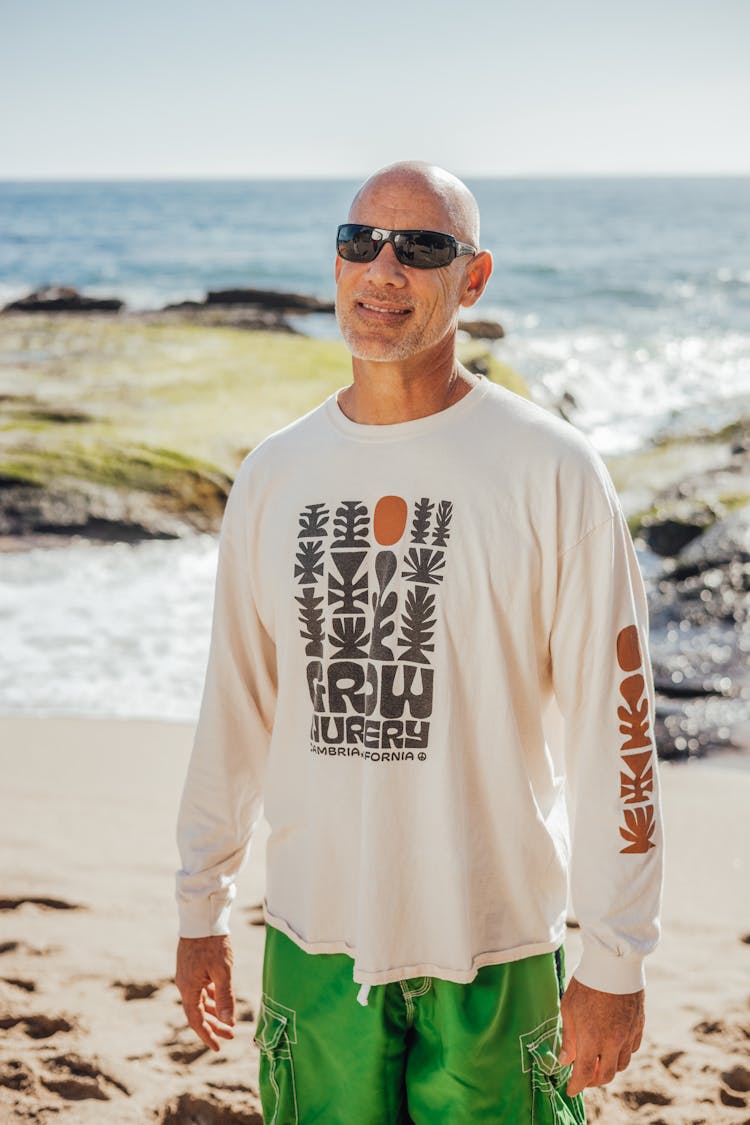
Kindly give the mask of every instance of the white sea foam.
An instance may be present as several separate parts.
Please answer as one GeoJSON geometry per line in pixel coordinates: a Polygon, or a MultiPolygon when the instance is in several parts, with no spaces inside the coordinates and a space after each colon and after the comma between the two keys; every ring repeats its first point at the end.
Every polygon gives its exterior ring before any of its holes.
{"type": "Polygon", "coordinates": [[[667,332],[638,340],[619,332],[585,332],[513,335],[495,345],[497,356],[525,375],[536,398],[548,405],[562,404],[567,417],[582,429],[601,453],[611,454],[635,449],[663,431],[687,433],[726,424],[747,410],[747,399],[750,394],[750,335],[736,333],[721,335],[687,335],[681,338],[667,332]]]}
{"type": "Polygon", "coordinates": [[[3,639],[3,660],[0,664],[0,714],[77,714],[193,720],[197,715],[208,650],[216,561],[216,538],[207,535],[179,541],[151,541],[133,545],[122,543],[95,545],[82,542],[64,547],[0,555],[0,627],[3,639]]]}

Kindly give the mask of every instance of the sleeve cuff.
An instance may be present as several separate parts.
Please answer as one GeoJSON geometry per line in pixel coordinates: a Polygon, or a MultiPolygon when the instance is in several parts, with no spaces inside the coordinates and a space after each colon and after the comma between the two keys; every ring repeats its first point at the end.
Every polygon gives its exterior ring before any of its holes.
{"type": "Polygon", "coordinates": [[[196,938],[210,936],[225,936],[230,933],[229,918],[233,897],[229,897],[225,894],[215,894],[205,898],[196,900],[178,899],[179,929],[179,937],[196,938]]]}
{"type": "Polygon", "coordinates": [[[602,948],[585,944],[580,962],[572,975],[581,983],[595,990],[617,994],[627,994],[641,991],[645,986],[645,977],[644,958],[638,954],[618,955],[602,948]]]}

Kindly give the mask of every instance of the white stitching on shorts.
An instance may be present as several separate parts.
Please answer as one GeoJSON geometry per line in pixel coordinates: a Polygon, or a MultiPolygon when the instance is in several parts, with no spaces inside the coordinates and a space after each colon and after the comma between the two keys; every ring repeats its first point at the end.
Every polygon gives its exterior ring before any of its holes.
{"type": "Polygon", "coordinates": [[[421,986],[414,989],[408,989],[408,982],[402,979],[398,982],[400,986],[405,1003],[408,1026],[412,1026],[414,1021],[415,1012],[413,999],[425,995],[430,989],[432,985],[432,977],[425,977],[421,986]]]}

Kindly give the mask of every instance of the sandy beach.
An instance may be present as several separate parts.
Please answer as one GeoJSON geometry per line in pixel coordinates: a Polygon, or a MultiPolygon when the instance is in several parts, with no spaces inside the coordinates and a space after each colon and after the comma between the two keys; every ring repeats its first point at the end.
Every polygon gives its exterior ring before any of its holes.
{"type": "MultiPolygon", "coordinates": [[[[233,917],[239,1019],[236,1039],[214,1056],[186,1029],[173,980],[176,924],[171,877],[177,862],[173,825],[193,731],[192,725],[129,720],[0,718],[0,759],[3,781],[0,832],[4,862],[0,930],[0,1121],[163,1124],[260,1123],[256,1052],[252,1039],[259,998],[262,949],[263,845],[259,838],[243,877],[233,917]]],[[[587,1094],[589,1119],[612,1125],[629,1122],[647,1125],[746,1125],[750,1120],[750,863],[750,770],[718,761],[662,767],[668,849],[663,941],[649,962],[646,1039],[630,1070],[606,1090],[587,1094]]],[[[568,965],[577,962],[578,933],[569,931],[568,965]]]]}

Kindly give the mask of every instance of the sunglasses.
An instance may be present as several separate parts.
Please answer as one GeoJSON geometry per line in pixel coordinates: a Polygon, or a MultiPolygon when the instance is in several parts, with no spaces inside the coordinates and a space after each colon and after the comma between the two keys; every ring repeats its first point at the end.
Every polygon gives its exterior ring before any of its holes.
{"type": "Polygon", "coordinates": [[[447,266],[458,256],[477,253],[477,249],[468,244],[459,242],[450,234],[426,230],[391,230],[353,223],[338,226],[336,243],[338,255],[347,262],[368,263],[375,259],[385,244],[390,242],[398,261],[403,265],[418,269],[432,269],[447,266]]]}

